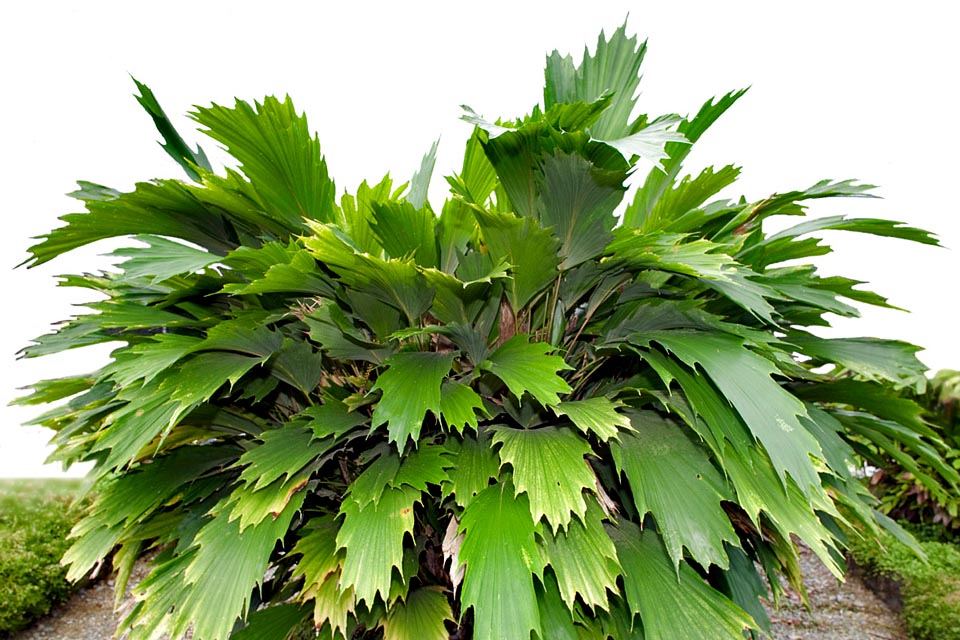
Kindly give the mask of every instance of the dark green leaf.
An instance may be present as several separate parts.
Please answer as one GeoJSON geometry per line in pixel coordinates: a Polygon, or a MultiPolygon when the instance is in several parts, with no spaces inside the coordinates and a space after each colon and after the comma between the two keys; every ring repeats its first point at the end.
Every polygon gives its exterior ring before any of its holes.
{"type": "Polygon", "coordinates": [[[213,170],[205,154],[198,144],[196,152],[192,151],[169,120],[149,87],[132,78],[140,93],[136,98],[153,120],[156,127],[164,139],[163,149],[181,166],[190,178],[196,181],[201,180],[197,169],[213,170]]]}
{"type": "Polygon", "coordinates": [[[763,522],[770,522],[788,541],[793,534],[805,542],[839,580],[842,576],[842,571],[837,562],[836,545],[830,532],[824,528],[814,509],[826,513],[837,514],[835,507],[821,487],[814,491],[802,492],[792,479],[788,479],[786,488],[777,485],[774,481],[777,475],[768,457],[758,450],[751,450],[747,456],[729,456],[724,467],[737,494],[737,501],[758,527],[761,521],[758,515],[761,511],[769,518],[763,522]]]}
{"type": "Polygon", "coordinates": [[[374,204],[372,208],[374,216],[374,231],[387,256],[400,259],[412,257],[416,264],[422,267],[437,267],[439,263],[435,229],[437,220],[430,208],[418,208],[409,202],[389,202],[381,204],[374,204]]]}
{"type": "Polygon", "coordinates": [[[820,486],[820,479],[810,457],[818,458],[822,455],[818,444],[799,418],[806,414],[803,404],[777,384],[771,375],[779,372],[770,361],[748,349],[740,339],[727,335],[697,331],[669,331],[652,334],[648,338],[658,342],[691,367],[701,366],[729,403],[733,405],[755,437],[762,443],[769,454],[781,479],[785,482],[785,473],[790,475],[804,492],[820,486]],[[737,376],[729,375],[736,370],[737,376]]]}
{"type": "Polygon", "coordinates": [[[296,603],[278,604],[251,613],[244,628],[230,636],[230,640],[262,640],[266,638],[275,638],[279,640],[286,640],[292,632],[300,628],[309,616],[309,611],[296,603]]]}
{"type": "Polygon", "coordinates": [[[738,547],[739,541],[720,502],[731,499],[723,475],[713,466],[705,450],[693,442],[678,425],[651,412],[634,412],[630,414],[633,430],[622,434],[618,442],[611,443],[611,451],[619,473],[626,474],[640,518],[651,512],[674,566],[683,562],[685,548],[689,556],[704,567],[714,564],[726,569],[728,560],[724,542],[738,547]]]}
{"type": "Polygon", "coordinates": [[[363,361],[378,364],[395,352],[395,347],[388,345],[382,345],[372,340],[358,329],[340,307],[331,301],[321,300],[303,319],[309,328],[309,335],[329,357],[339,360],[350,360],[363,361]]]}
{"type": "Polygon", "coordinates": [[[689,640],[715,640],[722,637],[740,638],[744,631],[757,626],[751,617],[725,596],[711,587],[684,561],[679,566],[679,581],[675,567],[668,556],[655,531],[648,529],[641,532],[637,526],[628,522],[621,522],[618,526],[608,529],[623,567],[626,597],[632,611],[640,615],[646,640],[672,640],[678,638],[689,640]]]}
{"type": "Polygon", "coordinates": [[[497,478],[499,474],[500,460],[494,452],[489,430],[482,430],[477,438],[464,434],[462,443],[455,438],[449,438],[445,444],[448,451],[447,455],[452,463],[452,467],[447,473],[449,482],[443,486],[445,494],[455,493],[457,503],[463,508],[467,507],[474,497],[490,485],[490,481],[497,478]]]}
{"type": "Polygon", "coordinates": [[[921,348],[905,342],[872,338],[821,338],[808,334],[795,333],[789,336],[788,341],[803,353],[819,361],[832,362],[861,376],[867,380],[888,382],[898,387],[912,388],[919,393],[926,388],[925,366],[914,356],[921,348]]]}
{"type": "Polygon", "coordinates": [[[308,397],[318,386],[324,374],[323,358],[321,354],[315,351],[307,342],[297,340],[285,339],[282,347],[270,362],[270,367],[273,374],[308,397]]]}
{"type": "Polygon", "coordinates": [[[541,635],[539,609],[532,576],[541,574],[542,568],[534,535],[534,525],[526,496],[514,496],[512,488],[509,484],[499,484],[484,489],[470,503],[463,513],[460,529],[464,536],[459,558],[466,568],[461,599],[464,610],[474,607],[474,633],[477,638],[501,638],[505,640],[529,640],[531,630],[541,635]]]}
{"type": "Polygon", "coordinates": [[[505,286],[507,296],[515,312],[523,308],[559,276],[558,267],[562,259],[557,253],[559,245],[556,239],[548,232],[538,227],[536,222],[530,217],[518,218],[510,214],[476,210],[474,212],[490,255],[498,260],[505,260],[511,267],[511,278],[505,286]]]}
{"type": "Polygon", "coordinates": [[[556,580],[551,573],[544,573],[545,586],[538,584],[536,585],[539,604],[539,611],[541,622],[541,627],[548,630],[546,636],[537,636],[542,640],[581,640],[582,636],[578,634],[578,629],[574,625],[573,615],[561,596],[556,580]]]}
{"type": "Polygon", "coordinates": [[[543,183],[539,211],[541,222],[545,227],[552,227],[552,232],[560,241],[560,254],[563,258],[560,268],[565,270],[598,256],[612,237],[611,232],[616,221],[613,212],[623,196],[622,173],[599,170],[582,156],[558,152],[545,158],[542,165],[543,183]]]}
{"type": "Polygon", "coordinates": [[[341,206],[337,220],[339,226],[346,232],[360,250],[375,256],[382,256],[383,252],[373,228],[373,206],[397,200],[392,194],[392,181],[388,174],[380,182],[372,187],[364,180],[358,188],[355,197],[345,193],[341,200],[341,206]]]}
{"type": "Polygon", "coordinates": [[[283,343],[283,335],[259,323],[263,321],[263,316],[258,317],[254,316],[227,320],[208,328],[206,340],[194,347],[193,351],[227,351],[259,358],[263,362],[280,349],[283,343]]]}

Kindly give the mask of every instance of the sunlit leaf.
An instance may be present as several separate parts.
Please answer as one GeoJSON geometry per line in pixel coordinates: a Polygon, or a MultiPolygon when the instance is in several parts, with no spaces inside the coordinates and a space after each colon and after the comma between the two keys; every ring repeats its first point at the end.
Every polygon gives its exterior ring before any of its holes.
{"type": "Polygon", "coordinates": [[[138,381],[145,384],[196,348],[201,340],[195,337],[177,334],[158,334],[145,341],[113,353],[113,361],[103,370],[116,384],[122,387],[130,386],[138,381]]]}
{"type": "Polygon", "coordinates": [[[614,148],[628,160],[634,156],[638,157],[653,165],[660,170],[664,170],[662,161],[670,157],[666,149],[668,143],[679,144],[688,143],[687,139],[680,133],[668,129],[681,121],[678,117],[668,116],[649,123],[638,131],[622,138],[610,140],[606,139],[599,139],[605,144],[614,148]]]}
{"type": "Polygon", "coordinates": [[[293,575],[297,577],[302,576],[304,581],[301,597],[303,601],[314,600],[314,621],[317,628],[323,627],[325,623],[335,630],[346,630],[347,617],[354,609],[353,588],[347,588],[341,591],[338,585],[341,567],[342,555],[337,553],[336,537],[338,529],[332,517],[319,517],[311,520],[308,531],[297,542],[291,551],[291,555],[300,557],[293,575]]]}
{"type": "Polygon", "coordinates": [[[498,426],[494,430],[493,441],[502,445],[499,453],[502,463],[511,465],[517,494],[526,494],[534,523],[545,517],[554,531],[568,526],[573,516],[583,519],[588,504],[584,499],[583,490],[593,488],[595,482],[593,473],[583,457],[592,451],[589,444],[569,428],[545,427],[534,429],[514,429],[498,426]]]}
{"type": "Polygon", "coordinates": [[[230,521],[224,514],[217,515],[200,529],[195,542],[197,550],[193,560],[185,570],[185,580],[190,587],[183,600],[181,618],[192,621],[196,637],[217,640],[229,638],[235,619],[245,615],[248,609],[252,590],[261,583],[276,542],[284,536],[292,518],[302,502],[301,498],[290,502],[277,518],[267,519],[240,532],[239,520],[230,521]],[[223,571],[225,559],[229,559],[230,571],[223,571]]]}
{"type": "Polygon", "coordinates": [[[260,198],[260,203],[275,219],[280,220],[293,232],[303,228],[302,218],[328,222],[333,218],[335,186],[329,176],[316,136],[311,136],[305,116],[298,115],[289,97],[282,102],[273,96],[253,105],[238,99],[233,108],[214,105],[208,108],[199,108],[191,116],[205,128],[205,133],[225,146],[232,156],[241,162],[240,168],[253,185],[260,198]]]}
{"type": "Polygon", "coordinates": [[[608,38],[600,34],[593,55],[585,48],[580,66],[575,66],[570,56],[562,56],[555,50],[547,59],[545,73],[544,102],[547,110],[559,103],[592,102],[610,91],[613,95],[610,105],[596,124],[590,127],[594,136],[600,138],[620,138],[631,133],[630,122],[640,81],[639,70],[646,52],[646,42],[638,43],[636,36],[627,37],[625,23],[608,38]]]}
{"type": "Polygon", "coordinates": [[[341,281],[364,295],[370,296],[378,302],[389,306],[404,314],[412,325],[429,306],[433,298],[432,291],[425,286],[425,279],[412,261],[405,259],[394,259],[386,260],[364,253],[344,240],[342,232],[331,226],[309,223],[313,235],[304,238],[303,243],[314,256],[338,274],[341,281]]]}
{"type": "Polygon", "coordinates": [[[577,401],[565,401],[551,408],[557,415],[566,417],[581,431],[586,434],[592,433],[600,439],[605,441],[611,438],[617,438],[619,431],[618,427],[627,429],[631,428],[630,419],[625,415],[618,413],[617,409],[625,406],[619,403],[600,396],[577,401]]]}
{"type": "Polygon", "coordinates": [[[344,501],[339,510],[344,519],[337,537],[337,548],[345,550],[339,586],[341,590],[354,589],[357,601],[371,605],[378,594],[385,599],[389,596],[393,569],[401,567],[403,556],[403,541],[405,536],[412,534],[414,522],[413,508],[415,503],[420,500],[420,492],[409,488],[386,490],[378,502],[360,506],[353,500],[344,501]]]}
{"type": "Polygon", "coordinates": [[[453,620],[452,612],[446,597],[440,589],[424,587],[412,591],[405,601],[398,601],[393,604],[384,623],[384,640],[448,640],[449,634],[444,623],[453,620]]]}
{"type": "Polygon", "coordinates": [[[113,559],[120,599],[139,555],[157,550],[117,634],[132,640],[318,637],[323,640],[472,637],[526,640],[739,639],[767,626],[761,596],[782,597],[786,581],[805,600],[797,545],[805,544],[839,577],[846,531],[909,537],[882,513],[855,469],[880,465],[885,478],[910,478],[910,496],[952,497],[960,478],[929,411],[953,397],[920,393],[928,383],[913,346],[891,340],[821,338],[835,315],[856,318],[859,303],[893,307],[849,277],[820,275],[812,259],[831,251],[818,232],[849,231],[936,245],[933,234],[900,223],[827,214],[771,233],[768,218],[801,215],[822,198],[871,197],[871,185],[833,179],[749,201],[731,189],[740,171],[733,165],[680,176],[693,143],[744,94],[739,90],[706,102],[693,117],[634,113],[645,46],[622,26],[576,62],[556,52],[547,58],[543,104],[510,119],[485,118],[466,107],[465,121],[473,125],[459,175],[447,178],[451,196],[441,205],[427,201],[438,145],[431,146],[409,184],[395,184],[388,174],[337,197],[316,137],[288,98],[199,108],[192,116],[230,157],[217,170],[175,130],[150,89],[136,83],[163,146],[192,180],[140,182],[128,193],[83,180],[71,195],[86,209],[36,241],[24,263],[32,267],[93,242],[116,237],[117,267],[64,274],[59,282],[93,301],[19,352],[29,358],[106,343],[114,351],[96,371],[34,384],[16,404],[53,404],[30,423],[52,429],[53,462],[91,464],[90,506],[73,531],[65,559],[72,580],[113,559]],[[622,213],[619,204],[630,181],[639,188],[622,213]]]}
{"type": "Polygon", "coordinates": [[[148,234],[182,239],[217,253],[223,253],[235,247],[225,240],[224,223],[220,216],[197,201],[186,186],[175,181],[158,181],[138,184],[135,191],[107,200],[92,200],[87,202],[88,212],[68,214],[60,218],[67,224],[41,237],[41,242],[30,248],[32,266],[44,263],[68,251],[102,239],[141,234],[148,234]]]}
{"type": "Polygon", "coordinates": [[[556,577],[563,600],[572,613],[578,595],[587,606],[609,609],[607,590],[615,594],[618,590],[616,583],[621,571],[615,548],[602,523],[603,513],[596,503],[592,502],[583,518],[572,521],[564,531],[545,533],[543,545],[545,561],[551,566],[556,577]]]}
{"type": "Polygon", "coordinates": [[[524,393],[528,393],[545,406],[559,405],[560,400],[558,394],[570,392],[570,387],[556,372],[570,368],[560,356],[546,354],[553,349],[550,345],[540,342],[529,342],[527,335],[517,335],[503,344],[486,360],[480,363],[480,367],[491,372],[504,382],[515,397],[520,398],[524,393]]]}
{"type": "Polygon", "coordinates": [[[426,202],[428,193],[429,186],[434,168],[439,140],[432,144],[430,149],[424,156],[421,162],[420,168],[415,172],[410,184],[410,189],[406,199],[416,209],[422,208],[426,202]]]}
{"type": "MultiPolygon", "coordinates": [[[[663,229],[671,219],[658,216],[653,213],[655,205],[668,188],[672,187],[687,155],[705,131],[743,95],[746,89],[726,94],[717,100],[711,99],[704,103],[696,115],[681,122],[677,127],[677,132],[682,134],[689,143],[671,142],[666,145],[665,150],[668,159],[663,163],[664,171],[650,171],[641,187],[637,190],[632,203],[626,209],[623,219],[623,226],[648,231],[663,229]]],[[[683,213],[681,212],[663,212],[667,213],[683,213]]]]}
{"type": "Polygon", "coordinates": [[[321,442],[316,441],[312,429],[291,425],[267,431],[259,436],[262,443],[246,452],[238,461],[238,466],[245,466],[239,478],[248,484],[251,491],[256,491],[272,483],[276,480],[290,476],[297,472],[313,459],[324,453],[326,448],[321,442]]]}
{"type": "Polygon", "coordinates": [[[446,425],[462,432],[468,427],[477,430],[477,411],[485,413],[481,398],[469,386],[454,382],[444,382],[441,388],[440,413],[446,425]]]}
{"type": "Polygon", "coordinates": [[[148,245],[144,248],[122,248],[116,250],[110,255],[127,258],[119,264],[127,278],[147,278],[150,283],[160,282],[176,275],[200,271],[219,261],[221,257],[202,250],[156,236],[139,235],[135,239],[148,245]]]}

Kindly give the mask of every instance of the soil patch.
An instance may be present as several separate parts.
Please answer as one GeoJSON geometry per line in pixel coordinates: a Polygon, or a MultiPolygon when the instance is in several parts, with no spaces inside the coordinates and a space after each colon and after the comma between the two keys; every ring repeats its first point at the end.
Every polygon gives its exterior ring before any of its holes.
{"type": "MultiPolygon", "coordinates": [[[[796,594],[788,590],[779,609],[768,608],[772,623],[773,639],[778,640],[908,640],[906,630],[896,613],[863,584],[856,572],[849,573],[846,581],[840,584],[809,549],[802,547],[800,555],[803,574],[813,612],[808,612],[796,594]]],[[[29,628],[13,635],[9,640],[112,640],[119,616],[113,609],[113,579],[107,579],[93,584],[79,592],[29,628]]],[[[148,574],[148,565],[142,560],[137,563],[130,581],[131,587],[148,574]]]]}

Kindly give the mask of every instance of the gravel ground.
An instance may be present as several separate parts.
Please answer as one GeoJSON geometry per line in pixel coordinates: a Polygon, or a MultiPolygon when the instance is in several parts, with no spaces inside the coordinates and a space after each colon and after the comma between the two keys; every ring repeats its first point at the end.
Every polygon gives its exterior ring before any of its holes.
{"type": "Polygon", "coordinates": [[[801,547],[801,567],[813,613],[808,612],[796,594],[791,591],[782,599],[779,610],[769,609],[772,624],[773,638],[777,640],[908,640],[905,627],[896,614],[876,595],[866,587],[858,577],[848,573],[846,581],[840,585],[809,548],[801,547]]]}
{"type": "MultiPolygon", "coordinates": [[[[849,576],[841,586],[810,550],[801,548],[801,564],[813,612],[808,613],[796,595],[790,592],[782,599],[780,610],[770,610],[774,640],[907,640],[905,629],[896,615],[855,576],[849,576]]],[[[10,640],[112,640],[117,618],[113,611],[113,580],[104,580],[84,589],[29,628],[13,636],[10,640]]],[[[146,562],[139,562],[131,578],[131,585],[140,581],[147,573],[146,562]]]]}
{"type": "MultiPolygon", "coordinates": [[[[79,591],[64,603],[54,608],[49,615],[37,621],[34,625],[12,636],[9,640],[113,640],[116,624],[131,604],[128,599],[118,615],[113,609],[114,596],[114,579],[110,579],[101,580],[79,591]]],[[[149,572],[147,561],[141,560],[136,564],[129,581],[130,588],[140,582],[149,572]]]]}

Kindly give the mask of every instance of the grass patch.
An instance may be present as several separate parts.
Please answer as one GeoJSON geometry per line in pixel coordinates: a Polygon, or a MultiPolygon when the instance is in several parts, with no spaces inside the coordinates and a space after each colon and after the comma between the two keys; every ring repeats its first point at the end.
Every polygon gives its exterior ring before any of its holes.
{"type": "Polygon", "coordinates": [[[911,637],[915,640],[960,640],[960,547],[950,543],[930,541],[922,541],[920,545],[927,557],[926,562],[917,556],[907,547],[886,533],[881,539],[882,547],[871,541],[863,540],[851,540],[850,551],[854,559],[867,573],[884,577],[900,583],[903,602],[903,617],[911,637]]]}
{"type": "Polygon", "coordinates": [[[83,480],[39,479],[9,480],[0,480],[0,634],[6,634],[26,627],[34,620],[48,613],[54,605],[66,599],[74,588],[65,580],[66,569],[58,563],[70,543],[66,538],[79,515],[79,505],[74,505],[74,499],[82,485],[83,480]]]}

